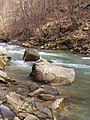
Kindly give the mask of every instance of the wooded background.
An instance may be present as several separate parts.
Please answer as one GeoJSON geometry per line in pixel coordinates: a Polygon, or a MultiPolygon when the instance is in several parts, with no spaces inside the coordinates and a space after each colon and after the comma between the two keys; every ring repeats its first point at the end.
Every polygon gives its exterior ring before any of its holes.
{"type": "Polygon", "coordinates": [[[5,36],[9,37],[14,38],[17,36],[21,36],[21,34],[24,39],[28,39],[34,35],[39,33],[43,31],[42,30],[43,25],[44,25],[50,22],[56,24],[57,28],[60,27],[61,24],[64,23],[72,22],[76,24],[81,20],[89,21],[90,17],[90,0],[0,0],[0,34],[1,36],[5,36]]]}

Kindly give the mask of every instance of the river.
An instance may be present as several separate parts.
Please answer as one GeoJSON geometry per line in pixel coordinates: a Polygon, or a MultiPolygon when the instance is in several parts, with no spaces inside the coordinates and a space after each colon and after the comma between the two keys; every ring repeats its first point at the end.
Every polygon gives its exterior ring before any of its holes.
{"type": "MultiPolygon", "coordinates": [[[[77,54],[71,54],[70,52],[56,51],[44,50],[40,51],[39,49],[39,52],[41,56],[42,57],[53,62],[55,64],[67,67],[74,68],[76,73],[76,76],[75,81],[72,85],[68,86],[57,86],[58,89],[65,94],[70,96],[72,102],[80,108],[80,112],[76,113],[75,114],[74,116],[79,118],[78,120],[90,120],[90,57],[84,57],[83,55],[77,54]]],[[[22,80],[28,76],[31,70],[32,66],[32,62],[25,62],[22,60],[23,54],[25,49],[19,46],[11,45],[9,45],[5,43],[0,43],[0,47],[2,47],[6,49],[8,54],[12,59],[10,63],[10,66],[8,66],[8,72],[10,76],[15,78],[16,79],[22,80]]],[[[78,119],[74,119],[76,120],[78,119]]]]}

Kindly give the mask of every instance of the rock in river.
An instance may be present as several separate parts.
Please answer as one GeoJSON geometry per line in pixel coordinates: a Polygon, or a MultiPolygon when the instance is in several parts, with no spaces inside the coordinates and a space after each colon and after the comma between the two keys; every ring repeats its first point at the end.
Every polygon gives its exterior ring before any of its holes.
{"type": "Polygon", "coordinates": [[[40,57],[40,56],[37,50],[32,48],[28,48],[30,49],[26,49],[24,53],[23,60],[26,61],[37,61],[40,57]]]}
{"type": "Polygon", "coordinates": [[[39,60],[35,62],[33,66],[32,71],[30,74],[30,75],[33,79],[47,83],[47,82],[58,83],[64,83],[62,82],[67,83],[72,83],[73,82],[75,77],[75,73],[74,69],[68,68],[63,68],[65,67],[55,65],[50,63],[45,60],[41,59],[43,60],[39,60]]]}

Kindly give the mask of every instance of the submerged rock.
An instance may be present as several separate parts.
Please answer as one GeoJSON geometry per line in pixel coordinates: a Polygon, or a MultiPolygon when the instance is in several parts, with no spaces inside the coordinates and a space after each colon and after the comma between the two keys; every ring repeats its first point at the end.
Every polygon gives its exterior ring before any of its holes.
{"type": "Polygon", "coordinates": [[[68,68],[63,68],[65,67],[55,65],[50,63],[45,60],[41,59],[43,60],[37,60],[39,61],[35,62],[33,66],[32,71],[30,74],[31,77],[34,77],[32,78],[38,81],[41,81],[47,83],[47,82],[58,83],[66,82],[67,83],[72,83],[73,82],[75,77],[75,73],[74,69],[68,68]]]}
{"type": "Polygon", "coordinates": [[[26,49],[24,53],[23,60],[26,61],[37,61],[40,57],[39,53],[36,49],[30,48],[31,49],[26,49]]]}

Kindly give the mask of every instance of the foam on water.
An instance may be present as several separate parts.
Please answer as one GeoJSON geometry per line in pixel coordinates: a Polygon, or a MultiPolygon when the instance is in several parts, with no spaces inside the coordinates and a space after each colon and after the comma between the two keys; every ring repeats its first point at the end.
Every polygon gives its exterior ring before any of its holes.
{"type": "Polygon", "coordinates": [[[64,63],[58,60],[52,60],[53,63],[59,65],[63,65],[69,67],[79,68],[83,68],[87,69],[90,68],[90,66],[88,65],[82,64],[78,64],[68,63],[64,63]]]}
{"type": "Polygon", "coordinates": [[[25,49],[24,51],[24,49],[20,50],[8,50],[8,53],[15,54],[24,54],[25,49]]]}
{"type": "Polygon", "coordinates": [[[82,60],[90,60],[90,57],[82,57],[82,60]]]}
{"type": "Polygon", "coordinates": [[[30,64],[29,62],[26,62],[22,60],[11,60],[12,65],[17,66],[15,67],[20,67],[20,69],[23,68],[29,68],[30,64]]]}
{"type": "Polygon", "coordinates": [[[57,55],[63,56],[61,54],[57,54],[51,53],[39,52],[40,55],[51,56],[59,56],[57,55]]]}

